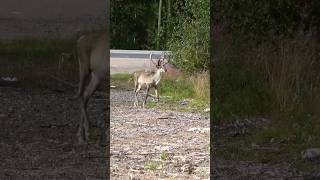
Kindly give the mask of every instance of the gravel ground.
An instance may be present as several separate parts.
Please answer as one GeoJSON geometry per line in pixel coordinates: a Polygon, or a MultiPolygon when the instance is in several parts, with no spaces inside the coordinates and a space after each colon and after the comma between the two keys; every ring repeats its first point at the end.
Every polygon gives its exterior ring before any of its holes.
{"type": "MultiPolygon", "coordinates": [[[[79,115],[78,102],[68,100],[74,92],[55,85],[56,89],[25,89],[17,87],[0,87],[0,124],[2,128],[0,132],[0,179],[102,179],[106,174],[105,149],[96,145],[94,140],[87,146],[80,146],[76,144],[76,131],[79,115]]],[[[152,108],[144,109],[132,107],[133,93],[129,91],[111,89],[111,179],[209,179],[209,117],[199,114],[170,111],[164,111],[152,108]]],[[[266,164],[244,161],[228,161],[217,158],[214,168],[214,177],[219,180],[232,179],[306,179],[307,175],[290,167],[288,163],[284,162],[280,164],[266,164]]],[[[99,119],[105,119],[105,97],[94,96],[89,105],[89,114],[91,121],[93,133],[100,124],[99,119]]],[[[217,127],[216,132],[220,128],[224,134],[233,134],[223,131],[235,131],[230,127],[226,128],[217,127]]],[[[317,175],[309,175],[309,179],[317,179],[317,175]]]]}
{"type": "MultiPolygon", "coordinates": [[[[73,96],[73,92],[55,89],[56,90],[44,89],[28,89],[8,87],[0,87],[0,125],[2,128],[0,132],[0,179],[33,179],[101,179],[106,176],[105,147],[96,146],[94,142],[86,146],[79,146],[76,142],[76,131],[79,118],[79,109],[77,101],[70,101],[66,99],[73,96]]],[[[99,124],[96,120],[100,119],[105,120],[106,108],[103,101],[93,100],[89,104],[89,114],[92,124],[92,130],[97,129],[99,124]]]]}
{"type": "MultiPolygon", "coordinates": [[[[158,109],[148,108],[150,109],[132,108],[134,92],[114,89],[111,92],[111,179],[209,179],[209,117],[192,113],[186,113],[170,111],[162,111],[158,109]],[[168,152],[168,159],[162,161],[160,157],[163,152],[168,152]],[[155,165],[152,169],[148,166],[150,162],[155,165]]],[[[303,173],[291,168],[288,163],[274,164],[264,164],[255,162],[243,161],[234,161],[224,160],[217,158],[214,167],[213,177],[218,180],[247,179],[272,179],[276,180],[289,179],[297,180],[304,179],[303,173]]],[[[216,133],[222,133],[228,136],[249,131],[256,126],[253,122],[266,123],[264,118],[259,121],[247,121],[247,123],[240,123],[224,127],[215,127],[216,133]]],[[[164,106],[166,102],[161,102],[164,106]]]]}
{"type": "Polygon", "coordinates": [[[209,117],[197,114],[189,113],[183,113],[171,111],[163,111],[156,109],[151,109],[132,108],[133,91],[127,91],[111,90],[111,171],[111,178],[116,179],[209,179],[209,117]],[[161,155],[167,157],[161,159],[161,155]]]}
{"type": "Polygon", "coordinates": [[[283,180],[287,179],[294,180],[303,180],[304,178],[303,173],[296,170],[290,167],[289,163],[284,163],[275,165],[263,164],[254,162],[242,161],[234,161],[218,160],[215,162],[216,166],[215,170],[213,174],[214,174],[215,179],[220,180],[258,180],[283,180]]]}

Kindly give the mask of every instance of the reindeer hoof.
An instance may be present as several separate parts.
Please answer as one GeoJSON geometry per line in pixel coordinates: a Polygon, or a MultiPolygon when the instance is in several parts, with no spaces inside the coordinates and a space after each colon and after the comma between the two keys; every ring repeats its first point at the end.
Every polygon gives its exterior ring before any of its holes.
{"type": "Polygon", "coordinates": [[[138,103],[136,101],[134,104],[134,107],[138,107],[138,103]]]}

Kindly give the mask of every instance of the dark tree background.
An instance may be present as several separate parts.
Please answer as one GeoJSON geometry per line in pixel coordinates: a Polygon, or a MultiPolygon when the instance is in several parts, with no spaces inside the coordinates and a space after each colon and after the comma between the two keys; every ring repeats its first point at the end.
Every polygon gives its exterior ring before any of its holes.
{"type": "Polygon", "coordinates": [[[208,49],[209,45],[209,22],[209,0],[201,0],[197,1],[191,0],[183,0],[179,1],[167,0],[163,0],[161,10],[161,23],[159,35],[159,47],[157,47],[158,35],[158,22],[159,0],[133,0],[129,1],[121,0],[111,0],[111,49],[135,49],[158,50],[169,50],[173,52],[172,62],[187,72],[191,73],[208,69],[209,55],[208,49]]]}

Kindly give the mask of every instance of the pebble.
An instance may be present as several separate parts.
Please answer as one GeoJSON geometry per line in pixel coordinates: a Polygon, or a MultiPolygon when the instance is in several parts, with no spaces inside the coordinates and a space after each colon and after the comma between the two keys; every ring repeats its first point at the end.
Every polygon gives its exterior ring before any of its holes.
{"type": "Polygon", "coordinates": [[[301,154],[302,158],[303,159],[307,159],[312,160],[316,158],[319,158],[320,156],[320,148],[311,148],[309,149],[304,150],[301,154]]]}

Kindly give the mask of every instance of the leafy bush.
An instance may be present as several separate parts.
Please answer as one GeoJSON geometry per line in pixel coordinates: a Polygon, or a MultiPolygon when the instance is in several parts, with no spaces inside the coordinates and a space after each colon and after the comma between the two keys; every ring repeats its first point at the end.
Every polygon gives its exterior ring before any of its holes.
{"type": "Polygon", "coordinates": [[[184,4],[178,4],[174,7],[178,15],[173,18],[172,17],[171,28],[169,31],[171,34],[167,43],[168,49],[173,52],[172,62],[185,71],[189,73],[205,70],[209,69],[209,34],[210,28],[209,0],[204,0],[196,1],[186,0],[184,4]]]}

